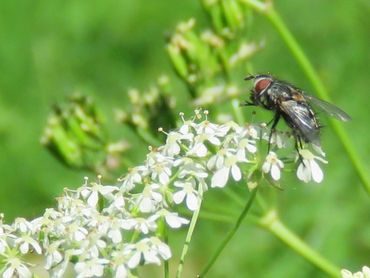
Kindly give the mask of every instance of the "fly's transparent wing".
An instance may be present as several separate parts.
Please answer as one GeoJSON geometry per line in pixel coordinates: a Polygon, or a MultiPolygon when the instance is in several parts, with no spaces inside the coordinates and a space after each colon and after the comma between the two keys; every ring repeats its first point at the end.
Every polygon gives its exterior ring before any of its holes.
{"type": "Polygon", "coordinates": [[[315,117],[312,111],[307,104],[303,103],[299,103],[295,101],[290,100],[286,101],[282,101],[280,104],[281,111],[284,112],[283,116],[287,123],[289,125],[305,140],[303,141],[309,142],[315,144],[319,146],[320,145],[319,141],[319,128],[315,117]]]}
{"type": "Polygon", "coordinates": [[[331,116],[332,116],[342,121],[347,121],[351,120],[351,117],[346,113],[342,110],[336,106],[330,103],[312,96],[304,94],[305,98],[306,99],[311,103],[331,116]]]}

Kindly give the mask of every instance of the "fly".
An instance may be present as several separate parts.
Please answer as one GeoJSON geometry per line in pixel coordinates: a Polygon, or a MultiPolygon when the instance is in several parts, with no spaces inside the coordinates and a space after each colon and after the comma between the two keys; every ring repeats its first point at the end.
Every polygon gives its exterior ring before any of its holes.
{"type": "Polygon", "coordinates": [[[244,80],[253,80],[254,82],[251,92],[250,101],[245,102],[243,106],[260,106],[275,113],[274,117],[270,123],[272,123],[271,131],[270,133],[268,150],[270,146],[271,137],[280,119],[283,118],[287,124],[292,129],[296,142],[296,148],[298,151],[298,145],[302,150],[302,141],[320,146],[320,125],[316,114],[312,108],[312,105],[328,114],[342,121],[348,121],[352,118],[341,109],[332,104],[307,94],[302,90],[287,82],[276,79],[272,76],[267,74],[261,74],[257,75],[249,75],[244,80]]]}

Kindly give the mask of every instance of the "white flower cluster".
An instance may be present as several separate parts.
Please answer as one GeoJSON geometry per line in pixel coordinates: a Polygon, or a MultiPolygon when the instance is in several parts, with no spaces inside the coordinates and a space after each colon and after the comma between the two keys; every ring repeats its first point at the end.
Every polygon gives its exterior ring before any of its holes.
{"type": "Polygon", "coordinates": [[[353,273],[348,270],[344,269],[341,270],[341,274],[342,278],[370,278],[370,268],[366,266],[363,266],[362,271],[360,271],[353,273]]]}
{"type": "MultiPolygon", "coordinates": [[[[163,226],[176,229],[190,222],[176,212],[175,205],[184,204],[191,211],[199,210],[202,194],[210,187],[224,187],[230,179],[240,181],[244,175],[248,180],[255,170],[271,175],[272,180],[279,180],[285,164],[280,160],[275,152],[270,152],[267,156],[258,150],[259,141],[268,139],[268,129],[257,125],[240,126],[232,122],[220,125],[212,123],[207,120],[208,111],[204,111],[205,117],[198,111],[193,119],[185,120],[182,115],[183,124],[178,130],[167,133],[166,145],[156,148],[151,148],[146,160],[142,165],[133,168],[114,186],[100,184],[100,180],[89,184],[87,178],[82,187],[76,190],[66,190],[64,196],[58,199],[58,207],[54,209],[47,209],[43,216],[29,222],[24,219],[18,219],[11,225],[0,224],[0,264],[2,277],[11,277],[15,275],[22,277],[31,277],[30,266],[22,261],[22,256],[32,251],[46,256],[45,269],[49,271],[51,277],[63,277],[69,263],[73,262],[77,277],[99,277],[107,275],[115,277],[129,277],[133,270],[143,264],[160,264],[162,260],[168,260],[171,256],[171,251],[163,238],[163,226]]],[[[298,178],[306,182],[313,180],[319,183],[324,176],[316,161],[326,161],[307,150],[301,150],[297,174],[298,178]]],[[[277,135],[272,143],[274,148],[284,147],[277,135]]]]}

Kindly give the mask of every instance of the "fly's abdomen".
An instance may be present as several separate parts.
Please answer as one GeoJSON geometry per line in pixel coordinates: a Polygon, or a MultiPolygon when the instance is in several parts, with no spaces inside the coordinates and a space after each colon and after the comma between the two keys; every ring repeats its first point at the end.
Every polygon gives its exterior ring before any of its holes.
{"type": "Polygon", "coordinates": [[[302,138],[306,142],[312,143],[320,146],[319,139],[320,127],[318,123],[317,117],[313,111],[307,103],[300,103],[293,100],[290,100],[281,102],[282,115],[288,125],[292,128],[294,133],[302,138]]]}

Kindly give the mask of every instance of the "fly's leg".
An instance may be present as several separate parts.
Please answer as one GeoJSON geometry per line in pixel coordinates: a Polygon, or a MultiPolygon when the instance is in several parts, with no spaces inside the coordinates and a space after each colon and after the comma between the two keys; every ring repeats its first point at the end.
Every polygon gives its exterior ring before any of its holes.
{"type": "Polygon", "coordinates": [[[295,137],[295,148],[298,154],[298,158],[301,163],[306,167],[305,163],[304,162],[301,153],[300,155],[300,150],[303,149],[303,146],[301,137],[298,135],[293,136],[295,137]]]}
{"type": "Polygon", "coordinates": [[[247,106],[256,106],[256,104],[252,102],[248,101],[246,101],[244,102],[239,104],[240,107],[247,106]]]}
{"type": "Polygon", "coordinates": [[[275,131],[275,127],[276,127],[280,119],[280,116],[282,116],[278,113],[276,113],[272,121],[272,124],[269,136],[268,143],[268,149],[267,153],[271,152],[270,151],[272,135],[275,131]]]}

